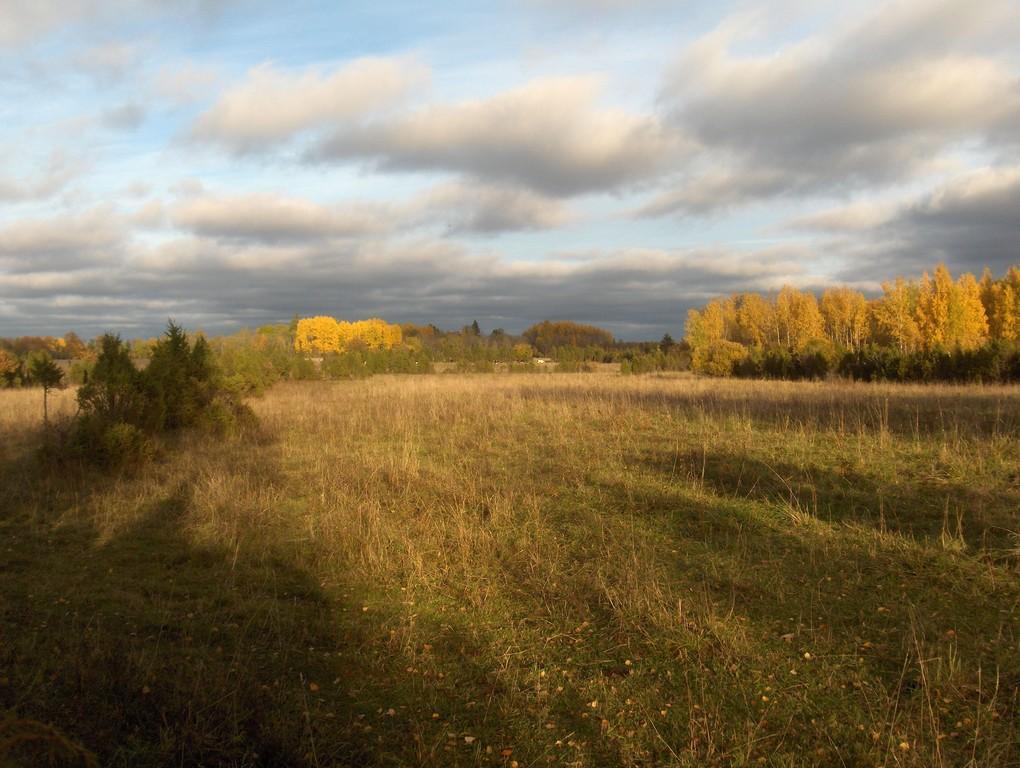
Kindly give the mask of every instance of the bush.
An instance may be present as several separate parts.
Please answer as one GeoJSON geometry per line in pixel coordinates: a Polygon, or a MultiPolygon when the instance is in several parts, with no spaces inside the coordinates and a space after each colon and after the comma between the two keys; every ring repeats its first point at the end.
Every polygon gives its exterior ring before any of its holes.
{"type": "Polygon", "coordinates": [[[98,418],[109,424],[120,422],[140,424],[146,407],[142,389],[141,373],[135,368],[130,356],[128,347],[116,336],[108,334],[99,339],[99,353],[87,383],[78,390],[77,397],[80,411],[84,414],[98,418]]]}
{"type": "Polygon", "coordinates": [[[77,419],[69,436],[68,451],[73,458],[107,468],[123,468],[139,464],[149,458],[153,452],[153,445],[147,436],[135,425],[121,421],[107,422],[101,417],[90,413],[77,419]]]}
{"type": "Polygon", "coordinates": [[[69,433],[67,447],[72,456],[103,466],[118,467],[145,460],[153,451],[152,438],[160,433],[200,424],[221,433],[231,432],[240,419],[254,418],[249,409],[238,402],[236,391],[224,385],[214,366],[211,349],[202,336],[192,344],[179,326],[170,321],[166,333],[154,346],[150,365],[142,372],[135,368],[126,345],[117,336],[105,335],[99,341],[100,351],[87,382],[78,391],[79,414],[69,433]]]}
{"type": "Polygon", "coordinates": [[[932,350],[909,352],[900,352],[891,348],[871,346],[845,354],[838,365],[839,373],[852,379],[864,381],[887,381],[1003,383],[1020,380],[1020,346],[1014,343],[994,342],[973,350],[932,350]]]}
{"type": "Polygon", "coordinates": [[[723,340],[717,340],[705,346],[695,348],[691,362],[692,368],[695,372],[713,376],[728,376],[732,374],[736,365],[746,357],[746,348],[739,343],[723,340]]]}
{"type": "Polygon", "coordinates": [[[357,379],[366,378],[372,374],[368,367],[368,363],[363,354],[359,352],[347,352],[325,356],[322,361],[320,370],[324,378],[335,380],[340,379],[357,379]]]}
{"type": "Polygon", "coordinates": [[[76,360],[71,365],[68,372],[68,380],[75,385],[82,385],[87,383],[95,365],[94,361],[84,360],[76,360]]]}
{"type": "Polygon", "coordinates": [[[221,436],[235,435],[255,425],[257,421],[255,414],[246,404],[236,402],[232,399],[216,397],[202,413],[200,424],[205,428],[221,436]]]}
{"type": "Polygon", "coordinates": [[[200,335],[192,346],[182,329],[171,321],[164,336],[154,346],[150,363],[141,376],[145,393],[148,426],[152,431],[173,430],[194,424],[207,406],[211,403],[215,389],[211,351],[205,339],[200,335]]]}
{"type": "MultiPolygon", "coordinates": [[[[376,374],[396,373],[407,374],[432,373],[432,364],[423,350],[404,347],[387,350],[357,349],[324,357],[320,369],[323,376],[328,379],[360,379],[376,374]]],[[[482,360],[476,361],[469,360],[459,363],[463,371],[474,371],[486,364],[491,371],[491,363],[482,360]]]]}

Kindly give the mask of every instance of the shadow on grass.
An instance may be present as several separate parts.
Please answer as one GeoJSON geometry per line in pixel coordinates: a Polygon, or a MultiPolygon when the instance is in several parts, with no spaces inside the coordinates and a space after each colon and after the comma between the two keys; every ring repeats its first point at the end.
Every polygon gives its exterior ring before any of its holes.
{"type": "MultiPolygon", "coordinates": [[[[145,502],[135,521],[107,541],[91,523],[61,512],[89,504],[89,496],[105,479],[52,480],[34,468],[43,490],[36,499],[22,494],[23,507],[7,509],[0,522],[6,547],[0,558],[3,586],[0,603],[2,629],[0,706],[21,717],[50,722],[97,754],[102,765],[212,764],[219,765],[280,765],[304,763],[312,742],[306,707],[307,680],[327,674],[325,662],[298,664],[293,651],[336,642],[327,601],[310,575],[282,560],[255,564],[217,547],[195,545],[181,526],[191,499],[191,486],[181,484],[165,497],[145,502]]],[[[33,467],[4,467],[4,479],[33,467]]]]}
{"type": "Polygon", "coordinates": [[[918,642],[943,644],[951,636],[954,650],[971,673],[983,666],[1001,671],[1007,691],[1020,690],[1020,635],[1009,610],[1020,596],[1013,566],[1008,562],[993,566],[964,552],[913,542],[894,532],[873,536],[806,515],[799,521],[783,514],[776,506],[721,494],[707,483],[704,492],[682,487],[669,491],[651,488],[637,492],[631,487],[609,484],[600,488],[613,506],[632,509],[653,527],[663,531],[674,555],[668,559],[675,582],[698,585],[718,615],[735,614],[751,620],[747,626],[766,642],[784,638],[815,650],[819,641],[852,661],[858,655],[890,691],[904,684],[904,659],[916,653],[918,642]]]}
{"type": "Polygon", "coordinates": [[[988,551],[994,558],[1008,557],[1016,545],[1016,510],[1020,508],[1020,484],[991,489],[914,474],[902,474],[894,481],[830,463],[795,464],[787,462],[768,462],[744,452],[705,452],[695,451],[665,452],[645,458],[644,463],[654,474],[707,490],[723,498],[751,500],[785,506],[828,522],[851,523],[938,543],[954,544],[965,543],[970,549],[988,551]]]}
{"type": "Polygon", "coordinates": [[[522,389],[520,397],[583,403],[597,401],[628,407],[665,408],[680,414],[715,419],[731,418],[750,421],[757,427],[788,430],[805,428],[847,434],[877,434],[882,431],[901,438],[986,439],[992,437],[1020,439],[1020,396],[997,389],[984,390],[979,387],[943,389],[933,385],[927,391],[920,387],[897,389],[894,384],[880,390],[864,384],[853,385],[776,382],[771,389],[769,381],[747,381],[746,387],[755,391],[741,392],[731,380],[716,392],[686,389],[683,380],[673,389],[667,379],[658,388],[649,392],[639,389],[594,389],[553,385],[522,389]]]}
{"type": "MultiPolygon", "coordinates": [[[[503,762],[504,747],[523,759],[537,726],[519,692],[505,686],[487,644],[490,638],[461,613],[423,612],[413,636],[406,636],[406,617],[392,595],[374,594],[352,574],[349,581],[327,584],[314,574],[315,553],[266,540],[257,548],[198,543],[190,513],[197,501],[195,484],[174,474],[172,454],[164,467],[157,462],[138,471],[145,483],[129,522],[110,531],[97,524],[104,497],[130,492],[134,481],[84,473],[55,471],[28,456],[0,463],[0,713],[51,724],[96,755],[103,766],[209,765],[252,766],[399,765],[471,765],[503,762]]],[[[578,718],[585,704],[568,690],[559,700],[572,732],[597,736],[598,723],[578,718]]],[[[37,765],[41,755],[27,748],[2,757],[24,766],[37,765]]],[[[274,482],[277,464],[272,458],[257,470],[261,482],[274,482]]],[[[609,744],[594,747],[606,764],[618,762],[609,744]]]]}

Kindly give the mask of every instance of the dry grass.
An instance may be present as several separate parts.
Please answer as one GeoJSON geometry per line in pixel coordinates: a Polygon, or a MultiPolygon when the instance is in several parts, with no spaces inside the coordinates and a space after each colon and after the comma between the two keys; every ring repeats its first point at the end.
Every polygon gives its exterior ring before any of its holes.
{"type": "Polygon", "coordinates": [[[262,430],[225,442],[189,435],[133,477],[93,478],[46,471],[27,458],[34,432],[16,393],[0,393],[0,428],[9,438],[3,471],[0,568],[8,581],[0,596],[0,703],[25,717],[52,722],[114,765],[198,764],[581,765],[1010,765],[1017,761],[1020,624],[1017,532],[1020,522],[1020,389],[1008,388],[820,385],[595,375],[442,376],[281,385],[255,404],[262,430]]]}

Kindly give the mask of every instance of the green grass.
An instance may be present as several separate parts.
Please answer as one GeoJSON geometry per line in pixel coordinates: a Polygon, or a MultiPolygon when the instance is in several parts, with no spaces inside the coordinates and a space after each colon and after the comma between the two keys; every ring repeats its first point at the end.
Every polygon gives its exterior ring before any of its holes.
{"type": "MultiPolygon", "coordinates": [[[[262,428],[224,441],[193,434],[165,446],[155,462],[130,476],[98,476],[44,468],[31,457],[36,431],[10,415],[1,425],[12,434],[0,468],[0,710],[51,724],[111,765],[804,765],[1005,766],[1020,763],[1020,539],[1020,389],[889,387],[706,381],[597,375],[443,376],[282,385],[254,403],[262,428]]],[[[6,758],[30,766],[39,754],[24,746],[6,758]]]]}

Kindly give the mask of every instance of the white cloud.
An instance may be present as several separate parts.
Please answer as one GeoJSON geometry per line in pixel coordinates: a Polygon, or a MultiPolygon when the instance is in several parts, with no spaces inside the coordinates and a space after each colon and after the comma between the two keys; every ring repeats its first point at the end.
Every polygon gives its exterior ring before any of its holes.
{"type": "Polygon", "coordinates": [[[601,83],[592,78],[560,78],[534,82],[484,100],[428,106],[417,111],[338,130],[311,153],[310,159],[321,161],[361,159],[372,161],[382,170],[434,170],[460,172],[485,180],[523,185],[548,194],[565,195],[614,189],[658,175],[678,146],[653,118],[597,105],[601,83]]]}
{"type": "Polygon", "coordinates": [[[98,23],[133,15],[172,10],[177,17],[193,16],[205,20],[218,13],[221,7],[230,4],[234,0],[4,0],[0,5],[0,45],[21,45],[43,37],[66,26],[91,22],[98,23]]]}
{"type": "Polygon", "coordinates": [[[141,50],[137,44],[120,41],[114,41],[91,47],[80,52],[75,57],[74,62],[76,67],[87,72],[97,79],[101,84],[109,84],[123,79],[137,67],[141,57],[141,50]]]}
{"type": "Polygon", "coordinates": [[[932,168],[942,153],[965,141],[993,148],[1006,125],[1020,124],[1020,81],[1013,57],[1006,55],[1020,29],[1020,19],[1011,0],[901,0],[872,8],[848,22],[778,50],[752,54],[736,53],[736,46],[748,32],[747,18],[732,19],[690,46],[675,66],[662,95],[678,128],[701,142],[700,167],[724,168],[726,172],[689,173],[682,181],[683,189],[663,198],[649,212],[691,212],[780,195],[838,191],[899,182],[932,168]]]}
{"type": "Polygon", "coordinates": [[[402,101],[427,81],[428,73],[422,65],[409,58],[364,58],[352,61],[329,73],[317,68],[294,71],[279,70],[273,63],[263,64],[250,70],[242,81],[223,93],[213,107],[198,118],[191,132],[194,138],[218,143],[240,153],[274,145],[305,131],[319,129],[341,122],[358,119],[402,101]]]}
{"type": "Polygon", "coordinates": [[[221,74],[217,67],[188,60],[161,68],[152,78],[151,89],[155,96],[165,101],[183,105],[194,103],[200,99],[219,81],[221,74]]]}
{"type": "Polygon", "coordinates": [[[12,175],[0,175],[0,202],[13,203],[44,199],[55,195],[64,189],[68,183],[78,173],[78,168],[60,153],[54,153],[43,166],[18,176],[12,175]]]}

